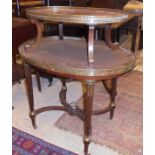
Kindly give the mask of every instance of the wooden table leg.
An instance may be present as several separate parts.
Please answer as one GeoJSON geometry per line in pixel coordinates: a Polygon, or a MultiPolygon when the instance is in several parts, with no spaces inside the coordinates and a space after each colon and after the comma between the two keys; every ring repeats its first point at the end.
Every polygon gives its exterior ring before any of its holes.
{"type": "Polygon", "coordinates": [[[93,100],[94,90],[94,86],[95,82],[93,81],[86,81],[86,93],[84,99],[84,151],[85,155],[88,155],[88,147],[90,142],[91,136],[91,129],[92,131],[91,124],[92,108],[93,100]]]}
{"type": "Polygon", "coordinates": [[[114,114],[114,111],[116,106],[115,102],[115,98],[117,94],[117,89],[116,91],[117,85],[117,78],[111,78],[113,79],[106,80],[102,80],[102,82],[105,88],[106,89],[110,96],[110,102],[109,106],[111,110],[110,111],[110,119],[112,119],[114,114]]]}
{"type": "Polygon", "coordinates": [[[116,106],[115,102],[115,98],[117,94],[116,88],[117,86],[117,78],[113,78],[111,82],[111,86],[110,97],[110,105],[112,108],[110,111],[110,119],[112,119],[114,114],[114,111],[116,106]]]}
{"type": "Polygon", "coordinates": [[[41,88],[40,75],[39,71],[35,71],[37,84],[39,92],[41,92],[41,88]]]}
{"type": "Polygon", "coordinates": [[[25,72],[26,78],[26,87],[29,103],[30,113],[30,117],[32,122],[33,128],[36,128],[36,124],[34,112],[34,103],[33,92],[32,79],[31,72],[31,68],[29,64],[24,63],[25,72]]]}

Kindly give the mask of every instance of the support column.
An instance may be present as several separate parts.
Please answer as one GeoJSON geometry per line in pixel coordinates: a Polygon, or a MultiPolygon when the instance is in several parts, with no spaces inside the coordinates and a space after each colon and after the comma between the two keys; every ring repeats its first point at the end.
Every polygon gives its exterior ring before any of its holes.
{"type": "Polygon", "coordinates": [[[89,26],[88,39],[88,64],[89,66],[93,66],[94,62],[94,34],[95,26],[89,26]]]}

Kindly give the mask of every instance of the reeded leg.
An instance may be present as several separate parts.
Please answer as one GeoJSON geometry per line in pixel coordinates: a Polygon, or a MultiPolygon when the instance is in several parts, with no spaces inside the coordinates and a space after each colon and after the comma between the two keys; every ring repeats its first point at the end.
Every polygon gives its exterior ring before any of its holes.
{"type": "Polygon", "coordinates": [[[36,75],[37,84],[39,92],[41,92],[41,87],[40,76],[39,71],[35,71],[36,75]]]}
{"type": "Polygon", "coordinates": [[[112,119],[114,114],[114,111],[116,106],[115,102],[115,98],[117,93],[116,91],[117,83],[117,78],[113,78],[111,82],[111,86],[110,97],[110,105],[112,108],[110,111],[110,119],[112,119]]]}
{"type": "Polygon", "coordinates": [[[94,91],[94,86],[95,82],[93,81],[86,81],[86,92],[84,100],[84,151],[85,155],[88,155],[88,149],[90,141],[91,135],[91,124],[92,108],[93,99],[94,91]]]}
{"type": "Polygon", "coordinates": [[[34,112],[34,105],[33,90],[32,83],[31,70],[30,65],[29,65],[25,63],[24,66],[25,68],[26,82],[27,93],[29,102],[30,113],[30,117],[32,122],[33,128],[36,128],[36,124],[34,112]]]}

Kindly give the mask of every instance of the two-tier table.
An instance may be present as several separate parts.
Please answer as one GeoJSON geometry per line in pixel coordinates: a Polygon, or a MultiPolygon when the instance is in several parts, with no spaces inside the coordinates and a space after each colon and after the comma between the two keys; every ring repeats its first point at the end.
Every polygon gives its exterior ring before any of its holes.
{"type": "Polygon", "coordinates": [[[111,41],[111,35],[110,35],[112,24],[119,24],[127,19],[128,15],[124,14],[123,12],[109,9],[104,9],[75,7],[53,6],[50,7],[39,7],[27,9],[27,15],[31,21],[36,24],[37,32],[38,30],[37,37],[24,43],[19,47],[19,51],[24,63],[26,76],[27,88],[27,92],[29,101],[30,115],[34,129],[36,126],[35,118],[37,114],[50,110],[60,110],[67,111],[71,115],[77,115],[84,123],[84,151],[85,155],[88,155],[88,148],[91,138],[91,116],[94,114],[101,114],[106,112],[110,112],[110,119],[112,119],[115,107],[116,106],[115,101],[117,81],[118,77],[132,70],[135,66],[135,58],[133,54],[119,46],[119,44],[113,44],[111,41]],[[62,88],[60,92],[60,100],[63,106],[50,106],[37,109],[34,109],[33,89],[32,85],[31,70],[33,67],[44,71],[50,74],[54,74],[61,77],[62,81],[62,88]],[[84,81],[86,88],[83,105],[84,109],[80,109],[76,103],[68,103],[66,100],[66,93],[67,89],[65,79],[70,78],[84,81]],[[103,81],[110,97],[110,102],[106,108],[98,110],[92,110],[93,101],[94,87],[96,81],[103,81]],[[77,24],[88,26],[88,36],[86,39],[63,36],[63,24],[77,24]],[[58,23],[59,29],[59,36],[42,37],[42,33],[44,29],[44,24],[48,22],[53,23],[58,23]],[[105,30],[105,42],[101,41],[94,41],[94,31],[97,26],[103,27],[105,30]]]}

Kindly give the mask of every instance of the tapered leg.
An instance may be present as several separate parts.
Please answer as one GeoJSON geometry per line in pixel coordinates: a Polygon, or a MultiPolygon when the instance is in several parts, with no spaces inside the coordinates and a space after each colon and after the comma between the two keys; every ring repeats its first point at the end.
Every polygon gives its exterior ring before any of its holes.
{"type": "Polygon", "coordinates": [[[85,155],[88,155],[88,147],[90,142],[91,134],[91,124],[92,108],[93,99],[94,91],[94,83],[96,82],[92,81],[86,81],[86,92],[84,100],[84,151],[85,155]]]}
{"type": "Polygon", "coordinates": [[[29,103],[30,113],[30,117],[32,122],[33,128],[36,128],[36,124],[34,112],[34,103],[33,92],[32,81],[31,70],[30,65],[29,65],[25,63],[24,65],[25,69],[26,83],[27,92],[29,103]]]}
{"type": "Polygon", "coordinates": [[[40,76],[39,71],[35,71],[36,75],[37,84],[39,92],[41,92],[41,87],[40,76]]]}
{"type": "Polygon", "coordinates": [[[113,78],[111,82],[111,86],[110,97],[110,105],[112,108],[110,111],[110,119],[112,119],[114,114],[114,111],[116,106],[115,102],[115,98],[117,93],[116,91],[117,83],[117,78],[113,78]]]}

